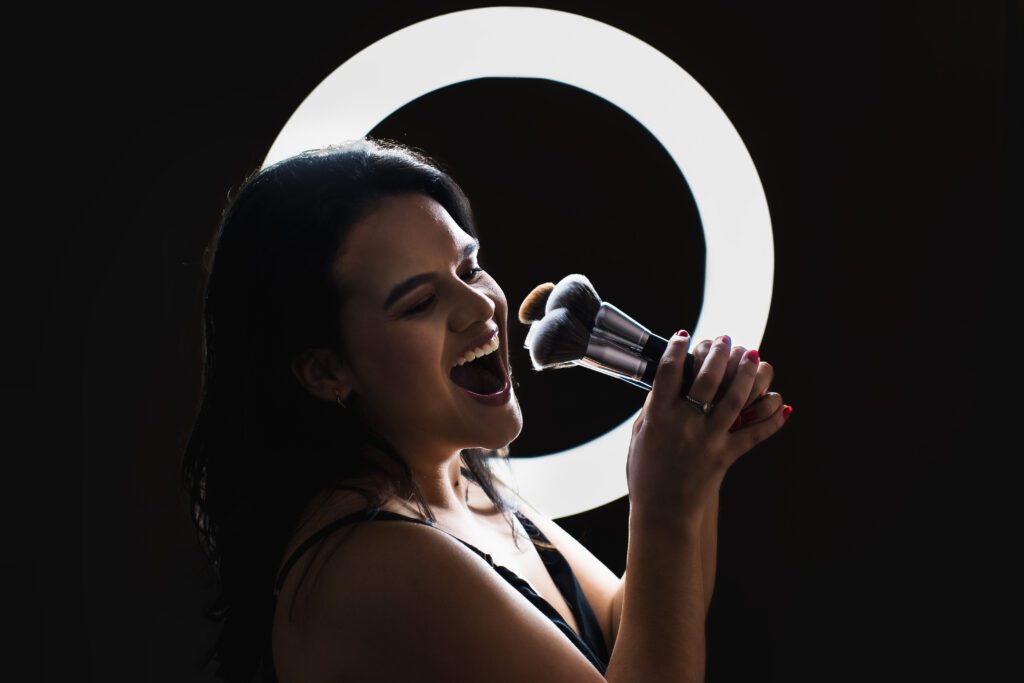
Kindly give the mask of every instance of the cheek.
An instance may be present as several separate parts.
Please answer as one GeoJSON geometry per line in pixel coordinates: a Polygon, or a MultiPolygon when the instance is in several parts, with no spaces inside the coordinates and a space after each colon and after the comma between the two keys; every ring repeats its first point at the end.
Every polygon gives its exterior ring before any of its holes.
{"type": "Polygon", "coordinates": [[[408,332],[398,337],[378,340],[372,348],[375,365],[383,377],[389,380],[387,391],[399,391],[405,393],[415,393],[417,386],[429,387],[435,390],[441,362],[441,352],[425,333],[418,333],[410,329],[408,332]]]}

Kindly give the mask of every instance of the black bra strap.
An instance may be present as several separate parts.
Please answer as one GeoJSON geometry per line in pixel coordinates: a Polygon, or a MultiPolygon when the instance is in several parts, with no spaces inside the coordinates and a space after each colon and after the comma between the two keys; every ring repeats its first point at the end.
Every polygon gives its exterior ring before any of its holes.
{"type": "MultiPolygon", "coordinates": [[[[383,520],[393,520],[414,522],[444,531],[435,525],[427,521],[378,508],[366,508],[328,523],[302,542],[283,565],[276,581],[273,594],[277,596],[282,588],[289,571],[301,556],[305,552],[328,535],[344,525],[366,521],[383,520]]],[[[531,537],[549,543],[544,534],[525,516],[519,510],[515,510],[516,515],[531,537]]],[[[493,566],[493,560],[490,555],[456,536],[449,534],[482,557],[493,566]]]]}
{"type": "Polygon", "coordinates": [[[410,521],[429,526],[435,526],[426,521],[377,508],[366,508],[333,521],[329,523],[311,535],[294,551],[282,567],[275,583],[274,592],[275,597],[280,592],[289,571],[302,554],[335,530],[349,523],[376,520],[380,519],[410,521]]]}

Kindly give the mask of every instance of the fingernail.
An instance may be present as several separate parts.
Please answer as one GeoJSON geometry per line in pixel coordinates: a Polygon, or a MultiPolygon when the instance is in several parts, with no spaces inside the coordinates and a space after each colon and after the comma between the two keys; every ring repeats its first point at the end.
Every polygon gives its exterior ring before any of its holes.
{"type": "Polygon", "coordinates": [[[746,411],[741,413],[739,417],[744,421],[748,421],[756,415],[756,408],[751,408],[746,411]]]}
{"type": "Polygon", "coordinates": [[[731,338],[727,335],[722,335],[718,338],[722,341],[728,344],[731,344],[731,338]]]}
{"type": "Polygon", "coordinates": [[[744,354],[745,358],[749,361],[754,362],[759,362],[759,353],[757,349],[751,349],[744,354]]]}
{"type": "Polygon", "coordinates": [[[676,334],[676,335],[681,337],[685,337],[689,336],[687,331],[684,329],[680,329],[676,334]]]}
{"type": "Polygon", "coordinates": [[[793,407],[789,405],[785,405],[784,407],[783,414],[784,419],[788,419],[793,410],[793,407]]]}
{"type": "Polygon", "coordinates": [[[734,422],[731,426],[730,429],[734,429],[738,428],[741,424],[743,420],[743,416],[737,416],[736,420],[734,422]]]}

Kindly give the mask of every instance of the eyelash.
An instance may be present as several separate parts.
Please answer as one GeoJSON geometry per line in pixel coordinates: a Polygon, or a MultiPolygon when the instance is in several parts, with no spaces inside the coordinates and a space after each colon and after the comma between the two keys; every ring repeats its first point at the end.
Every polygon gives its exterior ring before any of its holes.
{"type": "MultiPolygon", "coordinates": [[[[435,298],[434,295],[432,295],[412,308],[406,311],[404,315],[412,315],[426,310],[433,302],[435,298]]],[[[468,277],[472,277],[484,271],[484,269],[480,267],[473,267],[468,272],[468,277]]]]}

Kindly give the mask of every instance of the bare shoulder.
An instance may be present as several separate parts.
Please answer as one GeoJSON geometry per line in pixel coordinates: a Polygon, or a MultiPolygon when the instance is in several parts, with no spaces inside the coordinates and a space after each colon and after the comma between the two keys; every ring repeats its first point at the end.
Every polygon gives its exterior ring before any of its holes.
{"type": "Polygon", "coordinates": [[[577,648],[541,613],[474,552],[444,532],[421,524],[388,520],[364,523],[327,562],[310,602],[315,606],[304,628],[304,647],[317,656],[328,652],[316,675],[380,681],[423,681],[484,680],[500,682],[539,680],[570,683],[599,682],[605,680],[577,648]]]}

